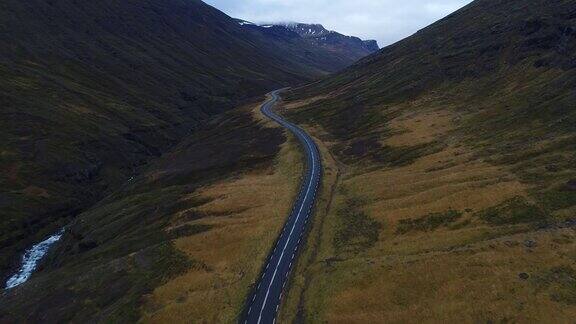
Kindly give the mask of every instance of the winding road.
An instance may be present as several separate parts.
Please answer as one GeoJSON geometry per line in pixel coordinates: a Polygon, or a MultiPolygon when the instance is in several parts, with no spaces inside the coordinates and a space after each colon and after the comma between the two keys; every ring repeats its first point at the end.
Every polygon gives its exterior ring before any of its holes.
{"type": "Polygon", "coordinates": [[[299,252],[315,204],[322,173],[322,168],[319,151],[313,139],[301,128],[287,121],[272,111],[279,98],[280,89],[270,93],[271,98],[264,103],[261,108],[262,113],[293,133],[300,140],[306,155],[306,169],[301,186],[300,192],[296,200],[291,213],[268,259],[260,277],[246,304],[246,308],[242,315],[240,323],[255,324],[266,323],[275,323],[276,318],[286,284],[299,252]]]}

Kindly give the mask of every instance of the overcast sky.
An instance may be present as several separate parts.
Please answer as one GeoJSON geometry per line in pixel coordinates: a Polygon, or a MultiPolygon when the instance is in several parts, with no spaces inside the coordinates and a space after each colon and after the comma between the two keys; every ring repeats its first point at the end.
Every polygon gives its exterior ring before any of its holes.
{"type": "Polygon", "coordinates": [[[360,37],[366,39],[375,39],[379,41],[380,46],[388,45],[412,34],[424,27],[471,2],[471,0],[204,0],[209,4],[236,18],[240,18],[258,23],[279,22],[294,22],[317,23],[323,24],[326,28],[346,34],[360,37]]]}

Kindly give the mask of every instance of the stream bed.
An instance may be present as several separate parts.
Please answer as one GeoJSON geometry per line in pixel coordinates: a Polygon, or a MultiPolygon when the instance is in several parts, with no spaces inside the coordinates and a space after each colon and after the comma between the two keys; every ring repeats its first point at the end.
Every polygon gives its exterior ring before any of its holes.
{"type": "Polygon", "coordinates": [[[6,290],[13,288],[27,281],[36,269],[39,262],[46,254],[53,245],[61,239],[65,229],[64,228],[52,235],[43,241],[33,246],[24,253],[19,270],[7,280],[5,287],[6,290]]]}

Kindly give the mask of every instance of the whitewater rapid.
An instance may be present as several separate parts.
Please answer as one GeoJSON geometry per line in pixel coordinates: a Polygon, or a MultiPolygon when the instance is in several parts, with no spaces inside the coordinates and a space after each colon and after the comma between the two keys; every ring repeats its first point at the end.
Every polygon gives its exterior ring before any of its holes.
{"type": "Polygon", "coordinates": [[[33,246],[25,252],[22,258],[22,263],[20,269],[12,276],[7,280],[5,288],[7,290],[15,287],[27,281],[36,269],[39,262],[46,254],[52,245],[53,245],[60,240],[64,232],[64,228],[58,232],[45,240],[33,246]]]}

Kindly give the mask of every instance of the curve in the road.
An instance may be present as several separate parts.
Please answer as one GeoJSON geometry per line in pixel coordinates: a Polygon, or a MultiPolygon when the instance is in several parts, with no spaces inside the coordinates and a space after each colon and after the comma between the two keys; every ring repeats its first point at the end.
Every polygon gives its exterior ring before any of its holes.
{"type": "Polygon", "coordinates": [[[304,175],[300,192],[296,200],[291,213],[277,241],[273,250],[269,256],[265,267],[248,301],[240,322],[250,324],[263,324],[274,323],[275,321],[287,280],[300,248],[311,215],[313,211],[322,174],[322,168],[319,151],[313,139],[301,128],[287,121],[272,111],[279,98],[279,90],[270,93],[270,99],[263,104],[261,109],[262,113],[293,133],[300,140],[306,155],[306,171],[304,175]]]}

